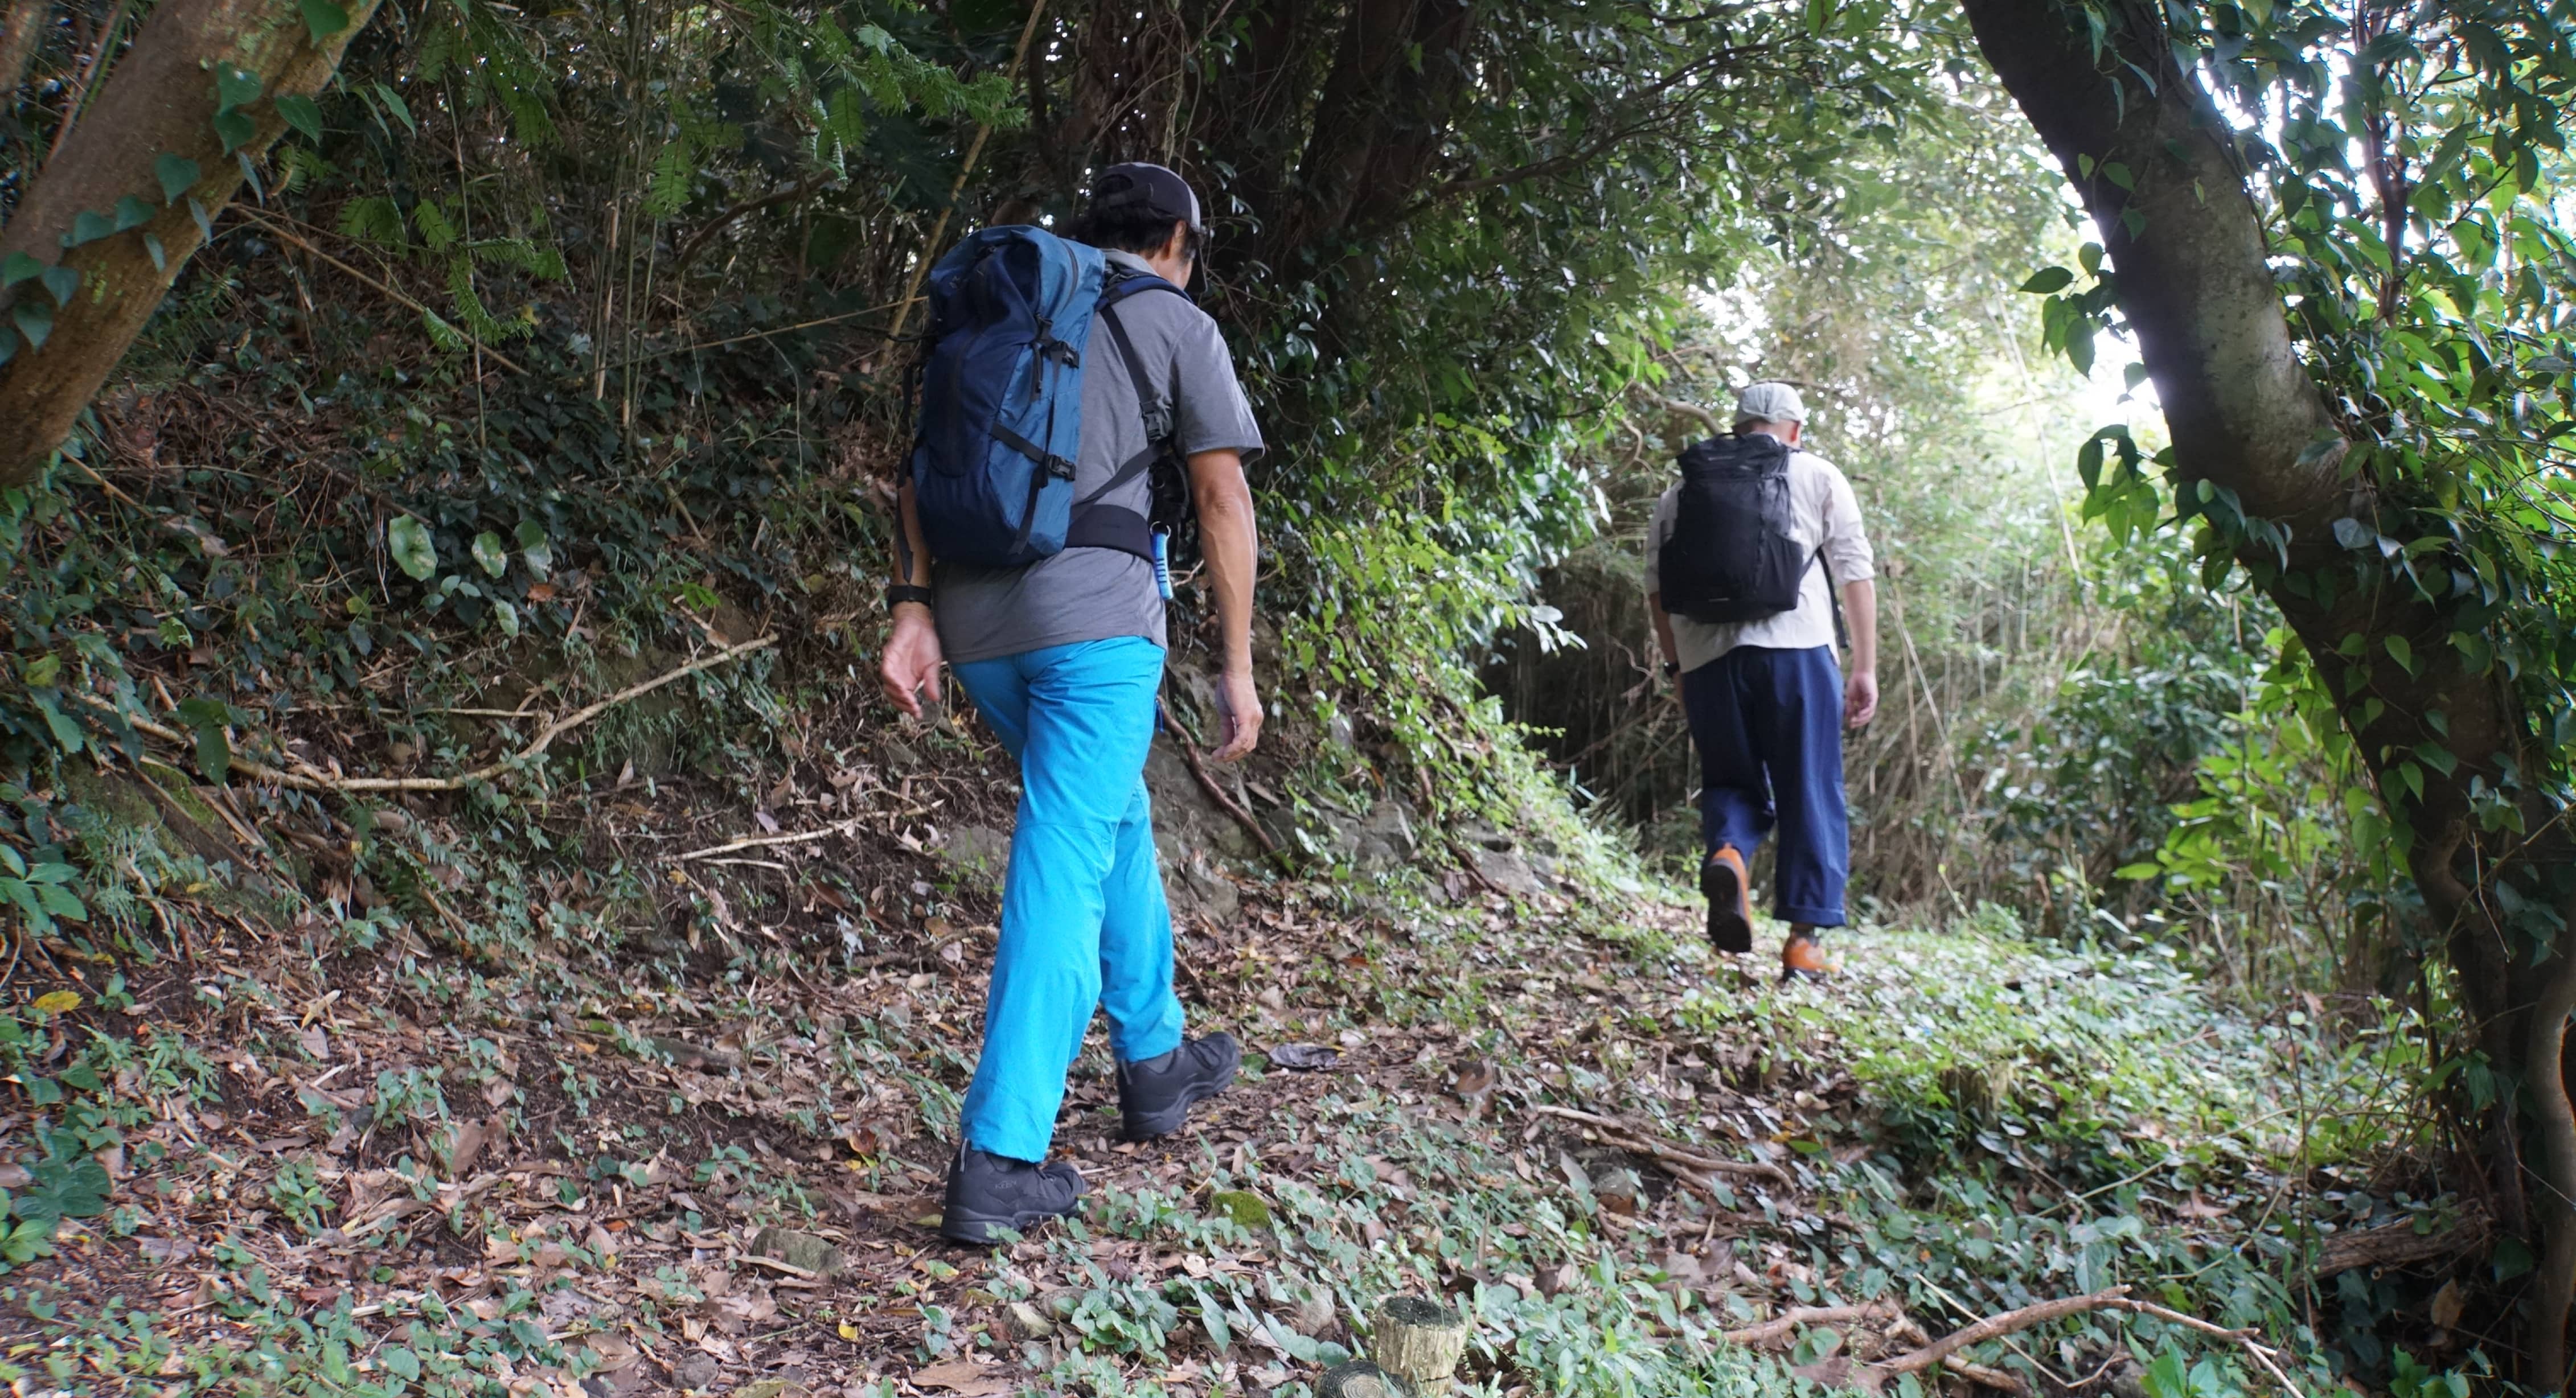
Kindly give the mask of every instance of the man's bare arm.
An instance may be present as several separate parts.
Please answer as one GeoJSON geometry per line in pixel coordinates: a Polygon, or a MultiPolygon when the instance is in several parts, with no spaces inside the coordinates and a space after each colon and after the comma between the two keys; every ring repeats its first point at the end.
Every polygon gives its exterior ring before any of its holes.
{"type": "Polygon", "coordinates": [[[1878,641],[1874,581],[1863,579],[1842,585],[1843,600],[1850,636],[1850,662],[1846,685],[1846,716],[1848,725],[1856,729],[1867,725],[1876,712],[1879,696],[1876,673],[1878,641]]]}
{"type": "Polygon", "coordinates": [[[1191,454],[1188,467],[1208,580],[1216,599],[1225,658],[1221,689],[1230,728],[1216,755],[1221,760],[1237,759],[1254,749],[1262,726],[1263,712],[1252,670],[1251,625],[1258,552],[1254,507],[1237,450],[1219,450],[1191,454]]]}
{"type": "MultiPolygon", "coordinates": [[[[925,688],[932,703],[940,703],[943,657],[931,608],[919,602],[900,602],[893,609],[893,625],[880,666],[881,683],[890,700],[906,715],[922,717],[921,693],[925,688]]],[[[927,588],[931,582],[931,561],[920,523],[911,483],[907,480],[897,489],[896,583],[927,588]]]]}
{"type": "Polygon", "coordinates": [[[1654,628],[1662,659],[1667,664],[1678,665],[1677,641],[1670,615],[1662,606],[1660,590],[1649,594],[1648,600],[1654,628]]]}

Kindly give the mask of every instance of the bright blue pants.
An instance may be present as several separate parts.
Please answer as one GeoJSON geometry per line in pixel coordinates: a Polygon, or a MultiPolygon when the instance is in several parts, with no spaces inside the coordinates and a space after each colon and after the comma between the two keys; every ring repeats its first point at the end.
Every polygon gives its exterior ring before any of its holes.
{"type": "Polygon", "coordinates": [[[1686,716],[1702,765],[1702,806],[1706,847],[1733,846],[1749,863],[1763,838],[1777,830],[1774,915],[1784,921],[1819,927],[1844,925],[1849,854],[1842,758],[1843,686],[1831,648],[1789,649],[1739,646],[1679,677],[1686,716]]]}
{"type": "Polygon", "coordinates": [[[1174,941],[1153,838],[1143,770],[1153,734],[1164,650],[1142,637],[1128,637],[1054,647],[953,666],[954,673],[1021,767],[1023,785],[1005,883],[998,952],[990,981],[983,1047],[961,1114],[966,1142],[995,1155],[1036,1163],[1046,1158],[1067,1079],[1096,1005],[1109,1014],[1111,1049],[1122,1063],[1154,1058],[1180,1045],[1184,1015],[1172,988],[1174,941]]]}

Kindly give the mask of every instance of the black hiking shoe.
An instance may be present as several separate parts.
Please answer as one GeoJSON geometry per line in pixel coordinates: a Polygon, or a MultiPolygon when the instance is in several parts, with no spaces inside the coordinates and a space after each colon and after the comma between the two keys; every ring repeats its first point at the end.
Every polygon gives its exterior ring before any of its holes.
{"type": "Polygon", "coordinates": [[[1063,1162],[1038,1165],[998,1156],[970,1147],[961,1147],[949,1173],[940,1232],[951,1241],[981,1246],[996,1242],[999,1229],[1023,1232],[1044,1220],[1073,1213],[1086,1186],[1077,1170],[1063,1162]]]}
{"type": "Polygon", "coordinates": [[[1708,855],[1701,868],[1701,890],[1708,901],[1707,934],[1717,952],[1742,955],[1753,949],[1748,880],[1742,856],[1730,846],[1722,845],[1708,855]]]}
{"type": "Polygon", "coordinates": [[[1220,1032],[1190,1041],[1155,1059],[1120,1065],[1117,1072],[1122,1114],[1122,1140],[1140,1141],[1167,1135],[1180,1128],[1189,1107],[1221,1092],[1233,1081],[1242,1055],[1232,1035],[1220,1032]]]}

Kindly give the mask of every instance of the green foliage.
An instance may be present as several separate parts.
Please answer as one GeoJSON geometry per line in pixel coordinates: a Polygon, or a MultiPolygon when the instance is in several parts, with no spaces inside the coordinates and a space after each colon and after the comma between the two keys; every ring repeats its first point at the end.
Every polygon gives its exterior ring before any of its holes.
{"type": "Polygon", "coordinates": [[[30,864],[16,849],[0,844],[0,904],[17,913],[30,933],[41,936],[54,931],[57,920],[80,922],[87,920],[87,909],[71,887],[79,872],[70,865],[53,861],[30,864]]]}
{"type": "Polygon", "coordinates": [[[90,1218],[106,1213],[108,1195],[113,1186],[107,1170],[65,1134],[47,1136],[48,1153],[28,1166],[32,1181],[11,1203],[9,1211],[22,1220],[51,1224],[66,1218],[90,1218]]]}
{"type": "MultiPolygon", "coordinates": [[[[2570,518],[2549,482],[2575,424],[2561,324],[2576,247],[2558,227],[2544,172],[2558,160],[2554,125],[2523,118],[2547,109],[2571,72],[2565,28],[2532,16],[2436,9],[2404,32],[2356,33],[2347,14],[2310,4],[2250,10],[2224,5],[2174,10],[2178,41],[2213,54],[2213,72],[2244,109],[2278,112],[2277,134],[2250,138],[2253,182],[2287,259],[2280,277],[2294,332],[2351,448],[2341,468],[2377,490],[2374,515],[2333,523],[2348,565],[2325,576],[2288,578],[2262,556],[2272,525],[2245,519],[2235,499],[2205,482],[2158,482],[2149,467],[2172,468],[2170,452],[2145,455],[2117,428],[2086,445],[2087,508],[2125,537],[2151,525],[2169,498],[2175,523],[2195,527],[2205,580],[2215,585],[2247,553],[2253,582],[2319,598],[2380,585],[2430,605],[2443,620],[2439,638],[2469,674],[2506,676],[2532,715],[2546,769],[2517,771],[2509,780],[2559,793],[2576,736],[2576,666],[2554,598],[2564,585],[2556,537],[2570,518]],[[2356,165],[2352,143],[2359,130],[2375,152],[2356,165]]],[[[2115,328],[2111,279],[2088,244],[2089,287],[2050,298],[2052,343],[2069,351],[2098,328],[2115,328]]],[[[2365,756],[2390,772],[2388,835],[2403,842],[2424,769],[2453,758],[2376,751],[2365,756]]],[[[2489,828],[2513,831],[2522,818],[2501,792],[2478,807],[2489,828]]],[[[2385,654],[2412,673],[2423,638],[2387,637],[2385,654]]],[[[2120,170],[2083,171],[2119,183],[2120,170]]]]}

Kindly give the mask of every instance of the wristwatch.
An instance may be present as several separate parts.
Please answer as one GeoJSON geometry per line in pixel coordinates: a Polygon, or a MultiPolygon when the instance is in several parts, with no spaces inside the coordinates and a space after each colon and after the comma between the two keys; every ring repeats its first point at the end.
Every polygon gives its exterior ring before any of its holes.
{"type": "Polygon", "coordinates": [[[1669,679],[1677,676],[1679,669],[1677,661],[1668,660],[1661,663],[1661,672],[1663,676],[1669,679]]]}
{"type": "Polygon", "coordinates": [[[930,606],[934,600],[931,588],[907,584],[895,584],[887,587],[884,594],[886,607],[890,613],[898,605],[909,602],[930,606]]]}

